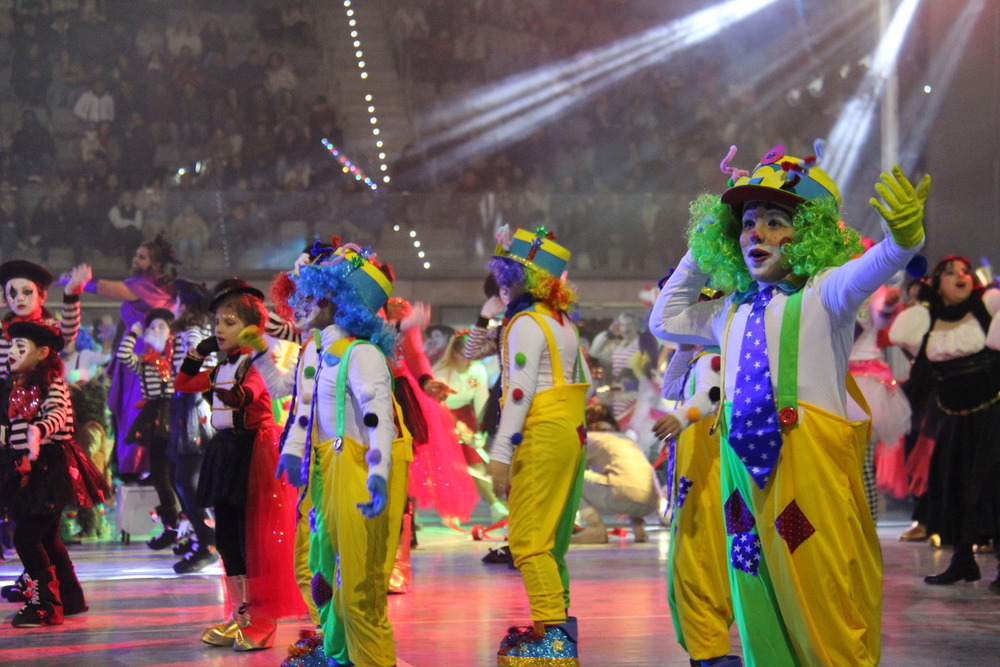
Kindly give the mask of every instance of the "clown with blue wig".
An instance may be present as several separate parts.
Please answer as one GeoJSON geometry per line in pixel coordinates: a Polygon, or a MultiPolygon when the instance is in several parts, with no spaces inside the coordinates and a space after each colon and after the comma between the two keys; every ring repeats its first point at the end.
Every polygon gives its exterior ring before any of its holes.
{"type": "Polygon", "coordinates": [[[408,462],[412,459],[411,442],[393,399],[392,376],[387,360],[395,353],[396,332],[378,314],[392,292],[392,285],[373,261],[371,249],[347,244],[332,246],[289,274],[295,290],[287,299],[303,331],[314,330],[313,338],[302,343],[316,348],[316,364],[303,468],[307,493],[312,501],[309,564],[313,573],[312,592],[323,631],[321,648],[299,658],[301,664],[310,664],[324,654],[330,664],[350,664],[368,667],[388,667],[396,664],[392,630],[387,615],[387,587],[396,552],[406,495],[408,462]]]}

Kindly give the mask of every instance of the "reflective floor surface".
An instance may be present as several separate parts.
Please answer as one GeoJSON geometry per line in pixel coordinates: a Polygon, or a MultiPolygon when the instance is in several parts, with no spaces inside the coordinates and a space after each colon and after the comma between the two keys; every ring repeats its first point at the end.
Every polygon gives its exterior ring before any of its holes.
{"type": "MultiPolygon", "coordinates": [[[[275,648],[248,654],[204,645],[198,639],[203,628],[222,619],[222,584],[219,565],[194,575],[176,576],[170,567],[177,557],[150,551],[140,540],[126,546],[116,542],[74,545],[71,549],[91,610],[58,627],[15,630],[4,620],[0,633],[0,666],[128,666],[278,666],[286,648],[308,624],[305,620],[285,620],[280,625],[275,648]]],[[[414,591],[389,599],[400,667],[486,667],[494,664],[497,645],[509,625],[528,623],[528,610],[518,574],[505,566],[480,563],[492,542],[474,542],[468,535],[435,525],[419,530],[420,547],[413,552],[414,591]]],[[[995,575],[995,558],[987,553],[978,556],[984,580],[941,587],[925,586],[921,576],[945,569],[950,554],[921,543],[900,543],[895,538],[906,525],[901,519],[879,525],[885,566],[884,593],[883,664],[893,666],[1000,665],[1000,598],[986,588],[995,575]]],[[[573,612],[579,619],[581,664],[593,667],[687,666],[686,656],[675,641],[665,595],[668,530],[652,527],[648,544],[634,544],[631,537],[612,536],[608,545],[573,547],[568,558],[572,574],[573,612]]],[[[21,570],[15,555],[8,552],[8,559],[0,564],[0,582],[9,583],[21,570]]],[[[11,603],[4,610],[6,620],[18,609],[11,603]]],[[[740,650],[733,630],[734,653],[740,650]]]]}

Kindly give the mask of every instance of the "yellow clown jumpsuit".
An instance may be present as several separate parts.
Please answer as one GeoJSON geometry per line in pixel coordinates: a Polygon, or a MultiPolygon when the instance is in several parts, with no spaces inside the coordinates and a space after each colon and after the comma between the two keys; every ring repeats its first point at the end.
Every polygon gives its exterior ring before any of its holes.
{"type": "Polygon", "coordinates": [[[726,558],[726,529],[724,524],[720,483],[719,434],[711,431],[716,419],[709,411],[718,404],[708,398],[708,387],[719,384],[718,367],[712,367],[712,358],[718,363],[718,347],[712,347],[691,360],[691,386],[684,405],[674,413],[684,428],[677,437],[673,459],[671,538],[668,557],[668,600],[677,640],[693,660],[704,660],[727,655],[730,649],[729,628],[733,620],[733,612],[726,558]]]}
{"type": "Polygon", "coordinates": [[[324,653],[341,663],[365,667],[389,667],[396,664],[392,630],[387,615],[387,587],[397,547],[406,495],[408,463],[412,459],[411,442],[392,399],[390,370],[383,362],[384,374],[364,372],[365,386],[355,386],[347,377],[358,378],[358,369],[350,370],[352,348],[370,343],[342,338],[324,349],[319,370],[329,361],[328,373],[336,373],[336,383],[317,374],[309,456],[309,492],[314,506],[309,561],[313,573],[313,595],[324,631],[324,653]],[[378,517],[364,518],[357,505],[371,499],[367,487],[369,469],[380,463],[373,454],[376,429],[387,428],[403,435],[392,439],[387,478],[387,507],[378,517]],[[319,413],[335,414],[336,427],[332,430],[321,428],[319,413]],[[372,427],[367,420],[369,414],[376,414],[378,425],[372,427]],[[353,402],[349,416],[344,404],[353,402]],[[362,413],[367,418],[359,429],[362,413]]]}
{"type": "MultiPolygon", "coordinates": [[[[551,366],[554,386],[531,395],[526,420],[511,461],[508,534],[515,567],[520,571],[528,597],[533,621],[554,624],[565,622],[569,599],[569,577],[564,558],[567,551],[581,491],[584,466],[584,414],[588,383],[566,383],[561,355],[551,328],[556,320],[529,310],[515,315],[505,329],[502,347],[504,378],[502,409],[512,401],[529,400],[511,388],[510,376],[526,365],[523,353],[510,347],[509,335],[518,318],[529,317],[535,321],[543,334],[551,366]]],[[[539,304],[535,305],[537,312],[552,313],[539,304]]]]}

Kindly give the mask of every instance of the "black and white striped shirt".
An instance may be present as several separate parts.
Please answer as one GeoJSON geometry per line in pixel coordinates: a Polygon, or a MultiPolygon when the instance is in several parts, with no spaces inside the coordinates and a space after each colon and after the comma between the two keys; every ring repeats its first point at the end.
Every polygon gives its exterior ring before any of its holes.
{"type": "Polygon", "coordinates": [[[140,377],[142,394],[144,398],[149,399],[170,397],[174,393],[173,386],[173,379],[174,375],[173,368],[169,367],[166,380],[155,363],[149,362],[133,351],[138,335],[130,330],[123,338],[116,355],[117,359],[140,377]]]}
{"type": "Polygon", "coordinates": [[[44,447],[52,443],[58,443],[73,440],[74,422],[68,387],[62,377],[57,377],[49,387],[36,413],[30,422],[18,417],[11,417],[10,432],[5,440],[15,450],[27,452],[28,448],[27,430],[29,425],[38,426],[41,437],[41,446],[44,447]]]}

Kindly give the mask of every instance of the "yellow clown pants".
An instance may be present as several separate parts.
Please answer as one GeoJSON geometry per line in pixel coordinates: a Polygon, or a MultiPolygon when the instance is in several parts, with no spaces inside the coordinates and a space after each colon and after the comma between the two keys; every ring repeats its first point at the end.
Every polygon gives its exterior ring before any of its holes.
{"type": "Polygon", "coordinates": [[[673,487],[674,493],[668,563],[668,599],[677,640],[693,660],[702,660],[727,655],[730,649],[729,628],[734,620],[727,565],[726,527],[723,515],[720,484],[719,433],[710,434],[713,419],[703,419],[683,431],[676,441],[673,487]]]}
{"type": "Polygon", "coordinates": [[[323,629],[325,654],[341,663],[365,667],[389,667],[396,664],[392,629],[387,616],[387,596],[388,582],[400,535],[400,528],[406,497],[408,462],[411,457],[408,438],[394,440],[387,484],[388,506],[381,515],[367,520],[355,505],[370,501],[367,483],[366,447],[349,438],[344,438],[338,452],[337,439],[313,445],[310,490],[315,508],[315,529],[312,535],[309,558],[311,570],[320,575],[333,590],[330,601],[316,600],[323,629]]]}
{"type": "Polygon", "coordinates": [[[301,495],[297,508],[298,514],[296,524],[293,565],[295,572],[296,583],[306,604],[310,619],[314,626],[321,626],[320,617],[312,596],[312,571],[309,564],[310,540],[311,540],[309,520],[309,515],[313,506],[310,492],[307,491],[301,495]]]}
{"type": "MultiPolygon", "coordinates": [[[[869,422],[853,422],[801,402],[799,423],[782,427],[784,441],[775,467],[764,489],[758,488],[726,440],[722,446],[722,488],[730,550],[738,541],[741,567],[730,564],[730,578],[735,612],[747,667],[769,667],[827,665],[873,666],[879,663],[880,646],[882,565],[879,543],[866,498],[862,476],[869,422]],[[744,545],[752,543],[759,538],[759,561],[747,557],[744,545]]],[[[730,417],[732,404],[726,404],[726,425],[730,417]]]]}
{"type": "Polygon", "coordinates": [[[565,622],[569,602],[569,576],[565,558],[581,493],[585,460],[582,440],[586,385],[573,384],[560,386],[542,391],[534,396],[524,427],[522,443],[516,447],[511,465],[508,536],[515,567],[520,571],[529,600],[532,621],[552,624],[565,622]]]}

